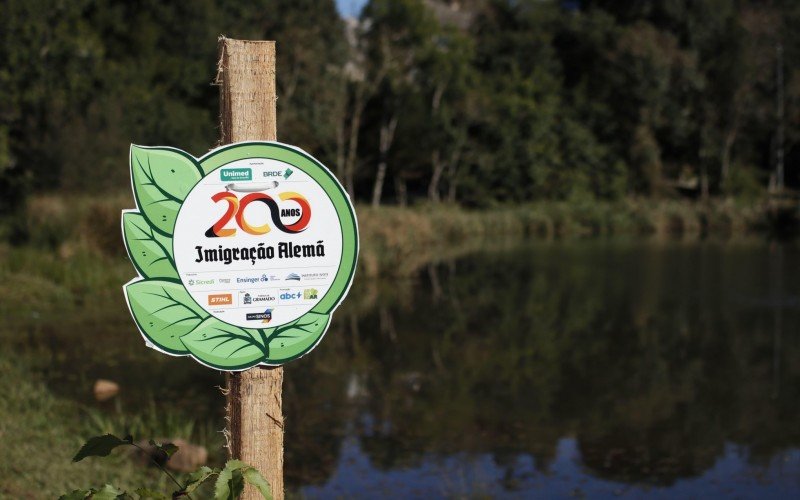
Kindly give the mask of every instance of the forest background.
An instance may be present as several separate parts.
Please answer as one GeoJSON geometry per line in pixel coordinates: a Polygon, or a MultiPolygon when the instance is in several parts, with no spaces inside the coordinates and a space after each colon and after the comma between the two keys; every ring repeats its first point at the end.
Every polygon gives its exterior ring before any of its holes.
{"type": "Polygon", "coordinates": [[[184,2],[101,0],[5,0],[0,7],[0,204],[6,214],[22,207],[27,195],[44,192],[91,193],[127,190],[126,154],[129,143],[176,146],[200,156],[217,140],[218,92],[213,84],[217,36],[278,40],[279,139],[306,149],[332,168],[358,203],[407,205],[423,200],[479,207],[543,200],[616,200],[627,197],[757,197],[769,190],[797,186],[800,130],[800,35],[794,27],[800,20],[800,5],[792,1],[670,0],[633,2],[469,0],[457,2],[410,0],[374,0],[366,4],[359,18],[341,18],[333,0],[218,2],[207,0],[184,2]]]}

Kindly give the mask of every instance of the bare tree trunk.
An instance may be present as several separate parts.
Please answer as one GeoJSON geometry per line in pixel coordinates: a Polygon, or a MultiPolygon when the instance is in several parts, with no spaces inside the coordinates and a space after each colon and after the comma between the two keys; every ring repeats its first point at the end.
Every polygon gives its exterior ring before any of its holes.
{"type": "MultiPolygon", "coordinates": [[[[255,367],[242,372],[227,373],[226,434],[230,456],[241,460],[258,469],[270,484],[273,498],[280,500],[284,499],[283,464],[283,428],[282,397],[283,367],[268,368],[255,367]]],[[[217,82],[220,86],[221,111],[220,116],[221,144],[246,140],[276,140],[276,127],[275,42],[244,41],[223,38],[219,40],[219,58],[217,82]]],[[[261,498],[260,493],[248,484],[242,497],[246,500],[261,498]]]]}
{"type": "Polygon", "coordinates": [[[389,121],[382,124],[380,130],[379,153],[379,158],[378,167],[372,193],[372,206],[377,207],[380,205],[385,178],[388,167],[388,153],[392,144],[398,120],[395,115],[389,121]]]}
{"type": "Polygon", "coordinates": [[[734,120],[733,124],[728,128],[723,145],[721,163],[721,182],[723,189],[727,188],[730,171],[731,158],[732,148],[735,142],[738,131],[738,116],[734,120]]]}
{"type": "Polygon", "coordinates": [[[700,178],[701,186],[701,197],[703,201],[708,201],[710,195],[709,190],[709,186],[708,169],[705,163],[701,168],[701,180],[700,178]]]}
{"type": "MultiPolygon", "coordinates": [[[[428,186],[428,197],[431,202],[438,203],[440,200],[439,185],[445,165],[441,160],[441,155],[440,148],[436,147],[431,156],[431,166],[432,170],[431,179],[428,186]]],[[[431,116],[435,124],[439,122],[437,115],[441,105],[441,101],[446,87],[446,83],[440,82],[435,89],[431,101],[431,116]]]]}
{"type": "Polygon", "coordinates": [[[394,175],[394,181],[395,189],[397,200],[398,205],[402,207],[407,207],[408,203],[407,186],[405,178],[398,174],[394,175]]]}
{"type": "Polygon", "coordinates": [[[349,136],[347,148],[347,154],[345,162],[345,187],[351,199],[355,201],[354,182],[354,178],[358,147],[360,124],[366,100],[366,88],[364,84],[358,84],[355,93],[349,132],[349,136]]]}
{"type": "Polygon", "coordinates": [[[437,203],[440,201],[439,184],[446,165],[443,161],[441,161],[439,148],[436,148],[431,155],[432,173],[431,179],[428,188],[428,197],[431,202],[437,203]]]}
{"type": "Polygon", "coordinates": [[[450,203],[456,203],[457,176],[457,172],[460,159],[466,140],[464,136],[460,136],[453,151],[447,168],[448,184],[448,190],[447,201],[450,203]]]}
{"type": "Polygon", "coordinates": [[[336,131],[336,170],[337,176],[342,183],[345,183],[346,141],[346,128],[348,103],[347,86],[347,81],[343,76],[340,100],[341,98],[340,106],[337,106],[338,117],[336,131]]]}
{"type": "Polygon", "coordinates": [[[452,204],[456,202],[457,182],[456,183],[457,166],[454,164],[450,164],[448,171],[448,180],[449,178],[448,187],[447,202],[452,204]]]}
{"type": "Polygon", "coordinates": [[[785,106],[784,99],[783,49],[782,43],[778,42],[776,48],[776,127],[776,148],[775,152],[776,158],[776,189],[781,192],[784,187],[784,143],[785,139],[784,120],[784,110],[785,106]]]}

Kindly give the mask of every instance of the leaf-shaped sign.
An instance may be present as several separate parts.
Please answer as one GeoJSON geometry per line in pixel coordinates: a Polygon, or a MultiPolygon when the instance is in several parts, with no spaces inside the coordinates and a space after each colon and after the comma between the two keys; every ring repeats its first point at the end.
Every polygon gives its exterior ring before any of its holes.
{"type": "Polygon", "coordinates": [[[141,275],[147,278],[166,278],[179,279],[172,253],[172,238],[152,229],[145,218],[139,212],[125,212],[123,216],[123,230],[127,248],[130,256],[141,275]]]}
{"type": "Polygon", "coordinates": [[[266,336],[263,330],[243,329],[223,322],[213,317],[209,317],[188,334],[182,336],[181,340],[187,349],[199,360],[206,364],[216,368],[234,370],[251,366],[266,357],[266,336]]]}
{"type": "Polygon", "coordinates": [[[171,235],[180,206],[192,188],[201,178],[200,167],[192,157],[177,150],[165,148],[147,148],[131,145],[130,164],[134,190],[138,206],[152,226],[164,233],[171,235]]]}
{"type": "Polygon", "coordinates": [[[174,354],[187,354],[186,349],[180,339],[181,336],[195,329],[208,315],[203,309],[198,306],[181,284],[160,280],[143,280],[126,285],[125,290],[132,313],[142,333],[151,341],[161,349],[174,354]]]}
{"type": "Polygon", "coordinates": [[[267,339],[269,349],[268,364],[274,364],[281,363],[299,357],[318,341],[325,331],[330,319],[329,314],[307,313],[292,323],[275,329],[269,335],[267,339]]]}
{"type": "Polygon", "coordinates": [[[330,322],[330,316],[343,299],[352,282],[358,256],[358,232],[354,209],[343,187],[323,164],[298,148],[280,143],[251,141],[224,146],[197,158],[175,148],[131,146],[129,157],[133,189],[138,209],[123,211],[123,240],[140,277],[124,286],[127,302],[141,333],[149,346],[175,355],[189,355],[209,366],[224,370],[242,370],[258,364],[279,365],[306,354],[320,341],[330,322]],[[248,212],[244,209],[253,202],[259,205],[248,212]]]}

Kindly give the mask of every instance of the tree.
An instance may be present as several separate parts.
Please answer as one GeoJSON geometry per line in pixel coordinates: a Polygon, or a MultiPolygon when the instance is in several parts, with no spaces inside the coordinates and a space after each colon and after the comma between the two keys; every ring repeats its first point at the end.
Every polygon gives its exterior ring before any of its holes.
{"type": "Polygon", "coordinates": [[[432,49],[431,43],[439,25],[421,0],[373,0],[365,7],[362,17],[365,27],[364,37],[367,66],[367,79],[374,83],[376,93],[372,100],[378,125],[377,162],[371,200],[373,206],[380,205],[384,183],[388,168],[389,156],[399,121],[405,106],[404,101],[419,93],[420,81],[419,66],[428,57],[432,49]]]}

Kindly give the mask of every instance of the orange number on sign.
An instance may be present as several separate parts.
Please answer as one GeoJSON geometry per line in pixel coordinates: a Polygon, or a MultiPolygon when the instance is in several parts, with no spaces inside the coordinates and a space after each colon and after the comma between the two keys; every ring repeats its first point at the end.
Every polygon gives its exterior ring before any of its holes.
{"type": "Polygon", "coordinates": [[[212,196],[212,201],[217,202],[224,200],[228,202],[228,208],[221,218],[206,231],[206,237],[228,237],[236,234],[236,228],[224,228],[228,223],[239,210],[239,199],[232,193],[226,191],[224,192],[220,192],[212,196]]]}

